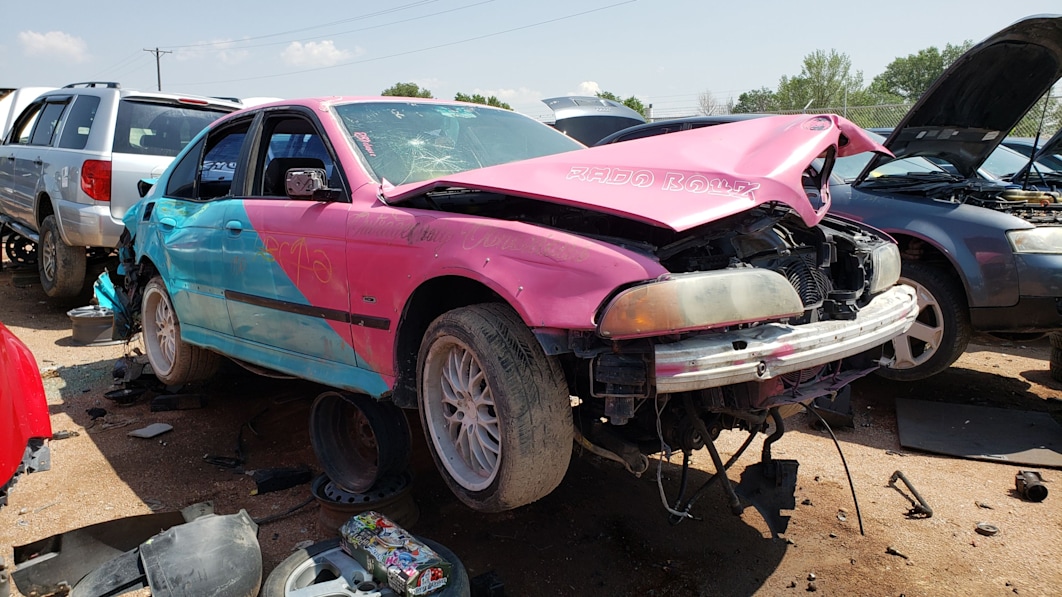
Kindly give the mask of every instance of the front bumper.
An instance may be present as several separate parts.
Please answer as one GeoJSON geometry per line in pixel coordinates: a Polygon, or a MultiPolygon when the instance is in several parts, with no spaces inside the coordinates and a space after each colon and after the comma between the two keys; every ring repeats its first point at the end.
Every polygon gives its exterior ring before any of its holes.
{"type": "Polygon", "coordinates": [[[917,300],[913,289],[904,285],[897,285],[879,295],[859,311],[855,320],[848,321],[832,320],[796,326],[774,323],[717,334],[706,334],[655,347],[656,376],[656,393],[661,394],[689,391],[755,381],[762,381],[793,372],[837,361],[879,346],[908,329],[918,315],[917,300]]]}

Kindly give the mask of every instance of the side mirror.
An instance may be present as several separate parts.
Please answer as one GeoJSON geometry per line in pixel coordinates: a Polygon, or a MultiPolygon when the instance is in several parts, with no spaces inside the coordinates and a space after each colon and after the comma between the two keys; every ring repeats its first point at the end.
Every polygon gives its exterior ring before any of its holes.
{"type": "Polygon", "coordinates": [[[323,190],[328,188],[326,171],[322,168],[294,168],[287,170],[285,181],[286,193],[289,197],[296,198],[312,198],[317,191],[323,190]]]}

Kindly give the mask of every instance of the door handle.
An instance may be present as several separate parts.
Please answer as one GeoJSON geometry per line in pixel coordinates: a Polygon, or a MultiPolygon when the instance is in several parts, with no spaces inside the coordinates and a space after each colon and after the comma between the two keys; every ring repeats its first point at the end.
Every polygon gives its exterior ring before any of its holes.
{"type": "Polygon", "coordinates": [[[159,218],[159,226],[164,229],[168,231],[174,229],[177,224],[174,218],[167,217],[159,218]]]}
{"type": "Polygon", "coordinates": [[[234,234],[238,234],[242,232],[243,228],[243,223],[238,220],[230,220],[226,222],[225,227],[230,233],[234,234]]]}

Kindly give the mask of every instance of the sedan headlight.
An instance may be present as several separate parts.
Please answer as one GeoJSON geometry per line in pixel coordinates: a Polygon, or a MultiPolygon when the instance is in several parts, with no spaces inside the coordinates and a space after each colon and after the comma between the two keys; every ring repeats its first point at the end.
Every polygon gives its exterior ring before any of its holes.
{"type": "Polygon", "coordinates": [[[875,248],[871,253],[872,277],[869,290],[871,295],[875,295],[895,285],[900,277],[901,269],[901,258],[898,246],[892,243],[886,243],[875,248]]]}
{"type": "Polygon", "coordinates": [[[748,268],[675,275],[625,290],[613,298],[603,310],[598,327],[600,336],[616,339],[652,336],[766,320],[775,320],[802,314],[805,308],[795,289],[783,275],[768,270],[748,268]]]}
{"type": "Polygon", "coordinates": [[[1058,254],[1062,253],[1062,228],[1056,227],[1044,227],[1030,229],[1006,231],[1007,236],[1013,249],[1017,253],[1027,253],[1058,254]]]}

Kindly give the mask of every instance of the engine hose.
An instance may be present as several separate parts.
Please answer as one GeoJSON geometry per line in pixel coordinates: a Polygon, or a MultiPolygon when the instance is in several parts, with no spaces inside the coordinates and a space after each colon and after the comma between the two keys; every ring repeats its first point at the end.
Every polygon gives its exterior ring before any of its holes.
{"type": "Polygon", "coordinates": [[[822,424],[831,437],[837,449],[843,464],[850,487],[855,507],[861,535],[865,536],[863,521],[855,489],[853,480],[850,473],[848,465],[838,441],[835,435],[830,427],[823,417],[808,404],[803,404],[804,408],[810,413],[814,414],[822,424]]]}

